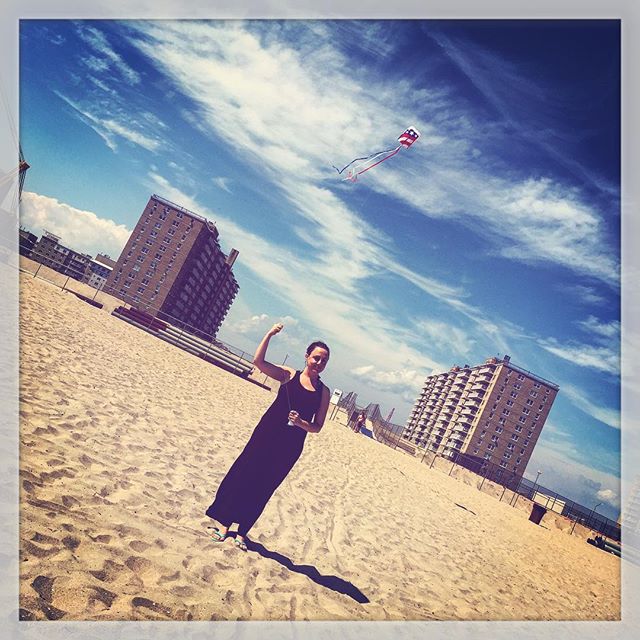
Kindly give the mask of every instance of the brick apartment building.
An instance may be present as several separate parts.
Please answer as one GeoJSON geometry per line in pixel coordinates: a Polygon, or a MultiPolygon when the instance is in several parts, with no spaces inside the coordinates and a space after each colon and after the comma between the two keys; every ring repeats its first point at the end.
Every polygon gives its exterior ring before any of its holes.
{"type": "Polygon", "coordinates": [[[216,226],[205,218],[154,194],[150,199],[106,282],[105,290],[135,307],[203,337],[215,336],[237,293],[239,287],[231,269],[238,252],[233,249],[227,257],[221,250],[216,226]]]}
{"type": "Polygon", "coordinates": [[[91,260],[91,256],[76,251],[60,244],[60,237],[45,230],[43,234],[40,238],[33,246],[30,253],[30,257],[44,265],[72,278],[82,281],[86,270],[91,260]]]}
{"type": "Polygon", "coordinates": [[[508,355],[501,360],[492,357],[480,366],[452,367],[447,373],[435,374],[428,377],[408,419],[403,435],[417,445],[448,457],[453,457],[460,453],[472,458],[489,461],[519,476],[523,474],[559,389],[556,385],[512,364],[508,355]]]}

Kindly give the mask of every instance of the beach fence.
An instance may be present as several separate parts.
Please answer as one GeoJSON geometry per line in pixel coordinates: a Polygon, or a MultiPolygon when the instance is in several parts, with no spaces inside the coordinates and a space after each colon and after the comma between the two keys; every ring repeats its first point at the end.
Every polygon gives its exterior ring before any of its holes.
{"type": "MultiPolygon", "coordinates": [[[[85,271],[66,265],[61,261],[57,264],[44,264],[21,255],[20,260],[20,270],[59,287],[91,305],[109,312],[116,317],[181,349],[264,388],[272,389],[267,383],[269,379],[255,371],[252,361],[253,354],[224,342],[177,318],[171,316],[148,304],[141,304],[130,296],[122,295],[118,298],[100,289],[96,289],[82,281],[85,271]]],[[[48,263],[54,262],[51,256],[46,256],[48,263]]]]}
{"type": "Polygon", "coordinates": [[[594,508],[584,506],[558,493],[529,480],[494,463],[458,451],[446,456],[435,450],[420,446],[402,437],[404,427],[387,422],[379,413],[372,422],[374,438],[379,442],[417,458],[420,462],[471,484],[516,508],[537,511],[539,515],[547,513],[565,521],[570,534],[577,533],[576,527],[580,527],[580,533],[595,532],[606,537],[608,541],[621,542],[621,528],[620,524],[596,512],[594,508]]]}

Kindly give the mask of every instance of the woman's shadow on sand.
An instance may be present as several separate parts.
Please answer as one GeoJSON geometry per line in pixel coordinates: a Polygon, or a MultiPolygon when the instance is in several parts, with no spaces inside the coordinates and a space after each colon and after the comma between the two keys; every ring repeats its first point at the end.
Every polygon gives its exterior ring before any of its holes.
{"type": "Polygon", "coordinates": [[[348,596],[360,603],[364,604],[370,602],[368,598],[353,584],[336,576],[328,576],[320,574],[318,570],[313,566],[309,565],[296,565],[287,557],[277,552],[269,550],[261,544],[251,540],[247,540],[247,546],[250,551],[255,551],[265,558],[271,559],[277,561],[289,570],[305,575],[318,584],[325,587],[348,596]]]}

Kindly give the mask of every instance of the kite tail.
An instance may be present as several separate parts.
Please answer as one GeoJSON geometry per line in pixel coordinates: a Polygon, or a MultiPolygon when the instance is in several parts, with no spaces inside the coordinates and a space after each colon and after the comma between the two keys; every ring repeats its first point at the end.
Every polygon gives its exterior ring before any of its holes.
{"type": "Polygon", "coordinates": [[[356,158],[346,165],[342,169],[338,169],[335,165],[331,165],[340,175],[348,168],[352,165],[357,162],[370,160],[375,158],[381,155],[393,152],[392,156],[398,151],[400,147],[395,148],[382,151],[363,157],[356,158]]]}

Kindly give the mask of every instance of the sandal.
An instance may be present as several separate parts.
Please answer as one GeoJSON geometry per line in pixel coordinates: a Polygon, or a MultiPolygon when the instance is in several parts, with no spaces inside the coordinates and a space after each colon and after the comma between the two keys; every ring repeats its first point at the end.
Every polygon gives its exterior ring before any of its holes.
{"type": "Polygon", "coordinates": [[[221,534],[217,528],[213,527],[211,528],[215,529],[210,534],[214,542],[224,542],[226,539],[229,533],[221,534]]]}
{"type": "Polygon", "coordinates": [[[247,546],[245,540],[236,537],[234,540],[235,545],[241,550],[245,552],[247,552],[247,546]]]}

